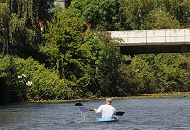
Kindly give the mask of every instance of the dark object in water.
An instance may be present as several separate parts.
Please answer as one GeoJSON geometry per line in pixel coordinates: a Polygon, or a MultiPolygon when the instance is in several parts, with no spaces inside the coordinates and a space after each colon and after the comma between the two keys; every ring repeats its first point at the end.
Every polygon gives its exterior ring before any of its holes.
{"type": "Polygon", "coordinates": [[[76,103],[75,106],[83,106],[83,104],[81,103],[76,103]]]}

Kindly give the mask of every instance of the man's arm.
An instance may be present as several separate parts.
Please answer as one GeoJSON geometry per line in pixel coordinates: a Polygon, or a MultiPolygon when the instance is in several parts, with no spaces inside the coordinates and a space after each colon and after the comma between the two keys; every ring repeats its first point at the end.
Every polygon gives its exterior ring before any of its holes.
{"type": "Polygon", "coordinates": [[[94,110],[96,113],[100,113],[102,111],[102,107],[101,105],[98,109],[94,109],[94,110]]]}

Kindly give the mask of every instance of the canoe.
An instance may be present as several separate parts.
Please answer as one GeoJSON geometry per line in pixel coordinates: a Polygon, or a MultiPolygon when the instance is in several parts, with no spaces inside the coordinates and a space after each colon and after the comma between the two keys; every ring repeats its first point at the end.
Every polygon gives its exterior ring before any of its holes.
{"type": "Polygon", "coordinates": [[[96,121],[99,122],[114,122],[118,121],[118,117],[114,117],[112,118],[96,118],[96,121]]]}

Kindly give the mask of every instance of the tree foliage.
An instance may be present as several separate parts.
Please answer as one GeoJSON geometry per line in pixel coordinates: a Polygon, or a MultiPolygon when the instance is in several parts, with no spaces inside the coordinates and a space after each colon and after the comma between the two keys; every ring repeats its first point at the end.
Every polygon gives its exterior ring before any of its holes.
{"type": "Polygon", "coordinates": [[[150,93],[157,93],[174,92],[189,91],[189,73],[187,67],[188,69],[189,63],[189,58],[184,56],[185,55],[177,54],[160,54],[156,56],[154,55],[141,55],[137,56],[133,59],[131,64],[127,66],[125,65],[124,64],[121,68],[124,78],[126,78],[125,82],[127,81],[128,86],[126,89],[133,95],[137,94],[150,93]]]}
{"type": "Polygon", "coordinates": [[[6,102],[18,102],[35,100],[39,100],[60,99],[69,99],[74,98],[74,94],[72,90],[68,87],[67,82],[63,79],[59,79],[59,78],[55,71],[49,70],[44,67],[45,66],[38,63],[40,62],[35,61],[31,58],[25,59],[27,60],[16,57],[10,56],[4,56],[6,57],[0,59],[0,67],[1,69],[0,78],[3,79],[5,85],[6,83],[6,89],[4,89],[4,92],[8,101],[6,102]]]}
{"type": "Polygon", "coordinates": [[[59,75],[60,78],[64,78],[70,81],[72,87],[73,86],[81,86],[80,83],[83,82],[85,74],[84,72],[82,63],[80,62],[80,58],[81,54],[78,50],[82,43],[81,33],[83,33],[84,29],[84,23],[81,19],[74,17],[69,17],[66,12],[58,11],[56,9],[56,12],[54,18],[49,24],[49,33],[46,34],[45,37],[47,41],[45,45],[40,47],[41,52],[45,54],[47,57],[46,64],[49,68],[54,69],[56,70],[59,75]]]}
{"type": "Polygon", "coordinates": [[[189,27],[190,23],[189,25],[190,21],[190,1],[188,0],[164,0],[165,6],[168,12],[178,20],[180,24],[183,28],[185,27],[189,27]]]}
{"type": "Polygon", "coordinates": [[[167,29],[175,28],[174,29],[180,28],[180,24],[179,21],[176,20],[175,17],[174,17],[168,12],[164,9],[162,8],[156,8],[156,9],[151,11],[146,18],[145,28],[144,26],[143,28],[148,29],[164,29],[162,28],[167,29]]]}
{"type": "Polygon", "coordinates": [[[124,1],[122,0],[95,0],[91,1],[87,0],[74,0],[71,5],[70,10],[74,13],[72,14],[78,17],[82,17],[84,20],[84,21],[88,23],[89,21],[95,28],[99,27],[97,28],[108,30],[121,30],[127,27],[128,26],[125,20],[126,20],[126,18],[124,12],[124,7],[123,5],[124,1]]]}
{"type": "MultiPolygon", "coordinates": [[[[2,33],[6,33],[6,35],[3,39],[7,40],[8,44],[8,49],[10,54],[17,55],[21,57],[27,57],[32,56],[36,58],[34,53],[38,52],[37,51],[38,45],[42,42],[40,36],[41,38],[41,33],[39,29],[38,24],[39,20],[45,20],[50,19],[51,14],[50,9],[53,5],[54,0],[39,0],[41,1],[33,0],[9,0],[5,1],[2,1],[1,5],[2,4],[1,8],[6,7],[6,15],[9,16],[9,20],[5,20],[6,18],[4,17],[4,30],[3,32],[0,30],[2,33]]],[[[3,13],[3,11],[0,12],[3,13]]]]}
{"type": "MultiPolygon", "coordinates": [[[[60,78],[65,78],[70,81],[71,85],[76,91],[76,93],[80,93],[84,96],[87,95],[83,92],[90,92],[95,95],[99,90],[103,95],[103,90],[106,90],[108,95],[108,88],[104,88],[100,89],[105,82],[100,80],[105,79],[105,74],[108,75],[109,71],[112,70],[112,64],[116,69],[119,62],[119,50],[114,48],[111,42],[111,37],[107,36],[100,32],[96,32],[92,33],[91,31],[87,29],[84,21],[72,15],[71,16],[65,11],[61,12],[56,10],[54,18],[49,24],[49,32],[45,36],[47,40],[46,45],[41,47],[41,51],[48,57],[47,62],[50,66],[48,67],[56,69],[60,76],[60,78]],[[105,37],[109,37],[106,41],[105,37]],[[109,61],[114,61],[113,64],[109,61]],[[112,52],[115,50],[115,53],[112,52]],[[114,62],[118,62],[114,64],[114,62]],[[103,39],[102,34],[104,37],[103,39]]],[[[113,83],[113,80],[109,78],[108,80],[109,84],[113,83]]],[[[112,77],[111,75],[108,77],[112,77]]]]}
{"type": "MultiPolygon", "coordinates": [[[[116,96],[137,95],[147,93],[154,93],[173,92],[190,91],[190,67],[189,53],[185,54],[152,54],[136,55],[133,57],[127,56],[123,56],[119,53],[119,49],[116,42],[114,42],[106,31],[113,30],[161,29],[180,28],[188,28],[190,24],[190,4],[189,0],[100,0],[72,0],[69,9],[53,8],[54,0],[1,0],[0,7],[0,50],[1,54],[0,61],[0,79],[1,91],[0,96],[11,101],[43,100],[54,99],[68,99],[84,97],[101,96],[116,96]],[[39,26],[39,20],[44,22],[43,26],[45,30],[39,26]],[[10,55],[5,55],[7,53],[10,55]]],[[[5,102],[0,100],[1,104],[5,102]]]]}

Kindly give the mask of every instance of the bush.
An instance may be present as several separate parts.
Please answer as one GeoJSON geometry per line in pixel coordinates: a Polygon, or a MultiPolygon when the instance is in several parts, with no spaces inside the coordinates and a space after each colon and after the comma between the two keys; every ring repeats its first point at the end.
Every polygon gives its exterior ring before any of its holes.
{"type": "Polygon", "coordinates": [[[5,56],[7,57],[2,58],[0,64],[1,62],[0,67],[2,71],[1,75],[0,73],[1,78],[2,76],[6,77],[7,88],[12,92],[16,92],[16,98],[19,102],[22,98],[23,101],[30,100],[40,100],[61,99],[69,99],[73,98],[74,94],[71,88],[69,87],[64,79],[59,79],[58,75],[53,71],[51,71],[45,68],[44,65],[40,65],[37,61],[35,61],[31,58],[25,59],[27,60],[16,57],[14,58],[10,56],[5,56]]]}

